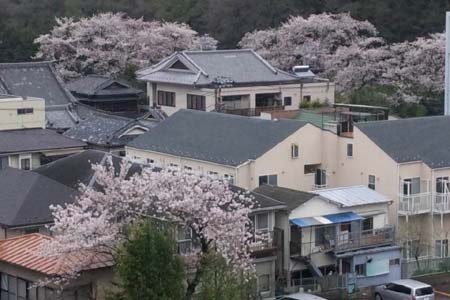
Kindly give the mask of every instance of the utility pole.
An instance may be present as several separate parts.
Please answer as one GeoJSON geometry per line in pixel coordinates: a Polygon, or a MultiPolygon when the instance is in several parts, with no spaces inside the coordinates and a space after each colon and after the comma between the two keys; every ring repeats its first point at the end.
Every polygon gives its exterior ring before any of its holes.
{"type": "Polygon", "coordinates": [[[445,34],[446,38],[445,55],[445,92],[444,111],[444,115],[450,115],[450,61],[450,12],[446,12],[446,25],[445,34]]]}

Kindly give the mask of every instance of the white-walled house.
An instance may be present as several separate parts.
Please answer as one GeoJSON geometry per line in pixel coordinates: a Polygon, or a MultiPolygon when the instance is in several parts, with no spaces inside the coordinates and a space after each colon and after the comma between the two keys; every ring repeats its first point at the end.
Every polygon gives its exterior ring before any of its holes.
{"type": "Polygon", "coordinates": [[[190,110],[180,110],[151,130],[141,135],[126,145],[126,156],[135,162],[154,164],[161,167],[172,166],[191,170],[195,172],[213,175],[225,178],[242,188],[253,189],[262,184],[270,184],[302,190],[310,190],[325,184],[317,174],[321,172],[321,130],[317,127],[308,123],[292,120],[266,120],[219,113],[190,110]]]}
{"type": "Polygon", "coordinates": [[[347,284],[346,288],[350,290],[384,283],[401,278],[400,259],[401,255],[400,247],[395,244],[394,227],[387,224],[388,207],[392,201],[387,197],[364,186],[353,186],[319,190],[309,193],[277,187],[263,185],[255,189],[253,193],[265,195],[286,204],[289,212],[290,228],[288,237],[290,244],[287,269],[289,286],[294,289],[299,286],[304,286],[314,278],[321,278],[331,274],[338,276],[347,284]]]}
{"type": "Polygon", "coordinates": [[[259,115],[262,111],[285,110],[297,110],[302,101],[318,101],[322,103],[334,103],[335,95],[335,85],[327,80],[316,76],[310,71],[296,74],[280,70],[272,66],[254,51],[247,49],[230,50],[188,51],[177,52],[150,67],[137,71],[138,79],[147,83],[147,94],[150,106],[159,106],[169,115],[180,109],[190,109],[208,111],[216,111],[249,116],[259,115]]]}

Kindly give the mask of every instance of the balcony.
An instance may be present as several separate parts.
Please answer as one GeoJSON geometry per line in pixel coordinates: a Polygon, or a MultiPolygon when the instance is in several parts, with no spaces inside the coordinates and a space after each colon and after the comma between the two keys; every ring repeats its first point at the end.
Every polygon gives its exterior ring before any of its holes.
{"type": "Polygon", "coordinates": [[[274,255],[275,251],[278,250],[278,246],[276,242],[275,231],[263,231],[255,234],[252,243],[248,246],[253,258],[254,257],[256,258],[270,256],[274,255]]]}
{"type": "Polygon", "coordinates": [[[260,116],[262,112],[267,112],[282,111],[286,108],[285,107],[281,105],[277,105],[273,106],[262,106],[254,108],[226,108],[226,107],[221,109],[220,112],[237,115],[246,116],[260,116]]]}
{"type": "Polygon", "coordinates": [[[395,240],[395,234],[394,227],[390,226],[384,226],[386,227],[376,229],[361,231],[346,233],[340,233],[336,235],[334,239],[311,242],[303,243],[290,241],[290,253],[291,257],[302,257],[309,256],[316,253],[339,252],[351,251],[370,247],[386,245],[392,244],[395,240]]]}
{"type": "Polygon", "coordinates": [[[424,193],[409,195],[402,195],[404,194],[399,195],[399,209],[398,211],[399,215],[415,215],[429,213],[431,212],[431,193],[424,193]]]}
{"type": "Polygon", "coordinates": [[[382,228],[376,229],[366,230],[354,233],[342,234],[338,235],[338,243],[336,244],[335,251],[340,252],[348,251],[353,250],[375,246],[379,246],[393,243],[395,238],[394,229],[392,226],[387,226],[382,228]]]}
{"type": "Polygon", "coordinates": [[[450,194],[448,193],[435,193],[433,196],[433,212],[436,213],[450,213],[450,194]]]}

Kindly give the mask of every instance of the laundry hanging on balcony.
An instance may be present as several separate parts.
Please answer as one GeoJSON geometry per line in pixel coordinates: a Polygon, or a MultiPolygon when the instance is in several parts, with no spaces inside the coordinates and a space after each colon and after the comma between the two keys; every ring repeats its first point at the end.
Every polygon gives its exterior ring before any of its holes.
{"type": "Polygon", "coordinates": [[[365,218],[353,212],[342,212],[344,213],[331,214],[322,216],[310,217],[290,219],[290,223],[302,228],[307,227],[332,224],[346,223],[355,221],[359,221],[365,218]]]}

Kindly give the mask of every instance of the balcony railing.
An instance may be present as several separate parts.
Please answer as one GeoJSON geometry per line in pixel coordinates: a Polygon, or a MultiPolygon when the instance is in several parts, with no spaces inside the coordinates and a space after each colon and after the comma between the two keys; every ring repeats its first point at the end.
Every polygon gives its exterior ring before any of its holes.
{"type": "Polygon", "coordinates": [[[433,212],[440,213],[450,213],[450,194],[446,193],[435,193],[433,196],[433,212]]]}
{"type": "Polygon", "coordinates": [[[342,234],[338,235],[338,241],[335,247],[336,251],[344,251],[353,250],[361,248],[367,248],[367,247],[393,243],[395,238],[394,229],[392,226],[388,226],[378,229],[366,230],[358,232],[353,232],[346,234],[342,234]]]}
{"type": "Polygon", "coordinates": [[[277,106],[265,106],[253,108],[245,108],[237,109],[239,108],[233,109],[235,108],[221,108],[220,112],[237,115],[246,116],[260,116],[261,112],[266,112],[281,111],[285,109],[284,106],[279,105],[277,106]]]}
{"type": "Polygon", "coordinates": [[[275,240],[275,236],[274,231],[259,231],[261,232],[256,232],[252,242],[249,246],[250,250],[250,251],[254,256],[258,256],[262,253],[271,252],[277,249],[277,246],[275,240]]]}
{"type": "Polygon", "coordinates": [[[334,251],[340,252],[360,249],[361,248],[366,248],[374,246],[379,246],[393,243],[395,239],[395,232],[393,226],[387,226],[382,228],[369,230],[346,233],[341,233],[336,235],[335,239],[325,239],[319,242],[318,241],[302,243],[290,241],[290,252],[291,256],[309,256],[315,253],[334,251]]]}
{"type": "Polygon", "coordinates": [[[415,215],[420,214],[427,213],[431,212],[431,193],[423,193],[411,195],[405,195],[401,194],[399,197],[399,211],[398,211],[400,215],[415,215]]]}

